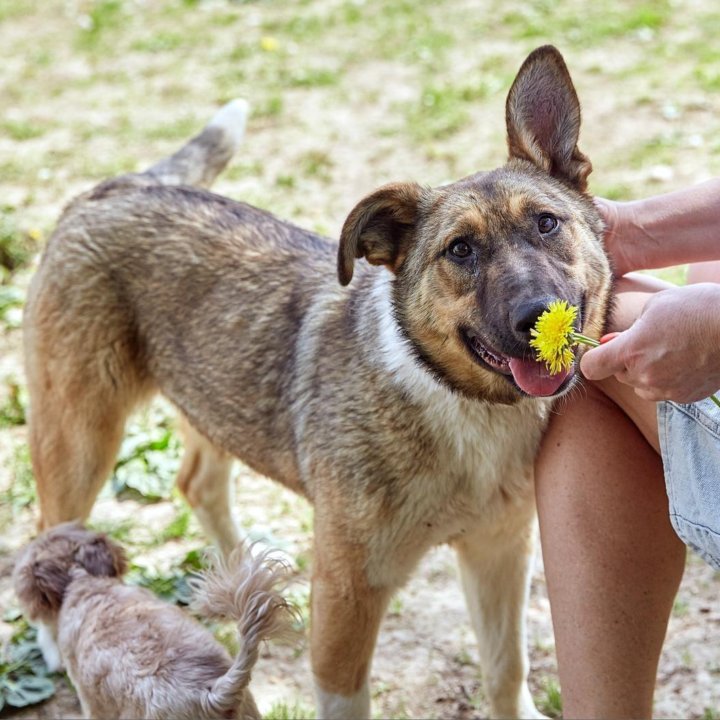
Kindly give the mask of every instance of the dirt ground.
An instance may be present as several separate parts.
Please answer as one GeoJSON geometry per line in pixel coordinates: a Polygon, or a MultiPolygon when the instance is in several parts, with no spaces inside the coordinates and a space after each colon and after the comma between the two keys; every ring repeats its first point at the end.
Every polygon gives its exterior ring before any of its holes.
{"type": "MultiPolygon", "coordinates": [[[[593,161],[592,191],[625,200],[696,183],[720,172],[720,52],[717,48],[720,14],[711,0],[622,1],[448,0],[444,3],[370,0],[245,0],[4,0],[0,10],[0,208],[13,233],[42,245],[65,201],[103,177],[138,168],[168,153],[200,127],[220,104],[238,95],[248,98],[254,109],[243,148],[214,189],[263,207],[302,226],[336,237],[346,213],[363,194],[388,180],[413,179],[433,185],[500,164],[505,156],[503,102],[515,72],[530,49],[551,41],[564,52],[584,108],[581,147],[593,161]]],[[[393,603],[384,623],[372,670],[373,710],[376,717],[475,718],[487,713],[477,669],[477,654],[449,548],[441,547],[429,554],[393,603]]],[[[720,718],[720,575],[691,555],[674,609],[658,675],[655,709],[656,717],[720,718]]],[[[165,573],[189,550],[205,544],[195,520],[187,517],[182,533],[164,531],[188,511],[174,493],[156,504],[116,498],[108,485],[91,518],[100,527],[120,533],[136,563],[165,573]]],[[[237,518],[249,535],[281,549],[297,569],[296,601],[307,608],[311,512],[305,502],[237,465],[237,518]]],[[[36,508],[16,493],[27,474],[24,425],[0,429],[0,616],[15,606],[9,579],[15,551],[33,534],[36,508]]],[[[279,717],[302,717],[313,706],[307,645],[269,646],[259,661],[253,687],[261,709],[279,717]]],[[[557,668],[541,557],[533,575],[529,623],[532,692],[543,711],[556,715],[557,668]]],[[[21,335],[16,307],[4,314],[0,329],[0,405],[6,404],[16,383],[22,390],[21,335]]],[[[63,680],[51,701],[2,717],[69,718],[80,712],[72,692],[63,680]]],[[[25,292],[31,265],[4,279],[3,286],[25,292]]],[[[0,619],[0,644],[9,640],[13,625],[0,619]]],[[[163,419],[169,412],[162,404],[154,412],[163,419]]],[[[664,275],[681,280],[681,269],[664,275]]]]}

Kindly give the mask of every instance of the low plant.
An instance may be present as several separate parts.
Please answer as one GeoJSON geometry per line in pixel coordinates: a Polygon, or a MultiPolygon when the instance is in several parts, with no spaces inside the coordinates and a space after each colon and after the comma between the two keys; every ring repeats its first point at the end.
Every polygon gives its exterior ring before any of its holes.
{"type": "Polygon", "coordinates": [[[18,627],[0,655],[0,712],[7,707],[14,708],[22,708],[39,703],[53,696],[55,692],[55,684],[49,674],[37,642],[36,631],[20,615],[19,611],[10,611],[2,618],[7,622],[11,622],[18,627]]]}

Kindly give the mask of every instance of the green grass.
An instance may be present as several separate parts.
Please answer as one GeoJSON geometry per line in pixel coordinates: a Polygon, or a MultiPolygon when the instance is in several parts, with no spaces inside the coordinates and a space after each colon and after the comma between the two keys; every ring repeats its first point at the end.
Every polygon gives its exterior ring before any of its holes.
{"type": "Polygon", "coordinates": [[[27,399],[25,395],[25,388],[17,379],[11,378],[6,381],[7,393],[7,398],[4,403],[0,407],[0,429],[25,425],[26,421],[27,403],[27,399]]]}
{"type": "Polygon", "coordinates": [[[315,716],[314,710],[297,701],[292,704],[282,701],[274,703],[268,711],[264,715],[264,720],[314,720],[315,716]]]}
{"type": "Polygon", "coordinates": [[[154,53],[175,51],[187,45],[188,41],[188,35],[176,32],[160,31],[147,37],[136,40],[131,44],[131,49],[136,51],[154,53]]]}
{"type": "Polygon", "coordinates": [[[120,0],[97,0],[90,5],[88,13],[80,17],[78,23],[81,27],[77,32],[76,41],[77,47],[82,50],[89,51],[99,50],[101,45],[106,45],[110,43],[110,36],[117,33],[121,28],[124,21],[128,21],[129,17],[124,11],[124,3],[120,0]]]}
{"type": "Polygon", "coordinates": [[[650,137],[637,144],[623,160],[632,168],[646,167],[652,165],[670,165],[678,154],[682,139],[679,134],[666,135],[668,134],[650,137]]]}
{"type": "Polygon", "coordinates": [[[471,118],[473,105],[480,102],[490,94],[490,89],[484,82],[480,81],[474,85],[467,84],[463,85],[429,86],[422,90],[418,100],[407,107],[407,128],[417,142],[423,143],[448,137],[465,126],[471,118]]]}
{"type": "Polygon", "coordinates": [[[631,6],[620,0],[602,0],[583,6],[583,13],[568,13],[562,4],[546,0],[531,0],[520,7],[506,12],[502,17],[502,24],[512,29],[513,37],[518,40],[542,40],[551,35],[556,43],[582,46],[635,35],[641,31],[657,32],[667,24],[671,17],[672,7],[667,0],[655,2],[636,3],[631,6]]]}
{"type": "Polygon", "coordinates": [[[17,518],[22,510],[36,503],[36,493],[34,480],[28,448],[26,444],[19,444],[14,447],[12,455],[4,471],[10,473],[12,479],[6,488],[0,494],[0,528],[17,518]]]}
{"type": "Polygon", "coordinates": [[[300,170],[306,177],[326,179],[330,178],[334,162],[330,153],[323,150],[311,150],[304,153],[299,159],[298,165],[300,170]]]}
{"type": "Polygon", "coordinates": [[[544,680],[542,692],[540,696],[536,698],[537,708],[543,713],[549,717],[554,718],[562,717],[562,698],[558,682],[553,678],[549,677],[544,680]]]}
{"type": "Polygon", "coordinates": [[[167,567],[159,567],[137,562],[132,562],[126,577],[128,583],[141,586],[150,590],[161,599],[174,604],[187,605],[191,599],[191,593],[188,581],[189,575],[203,567],[202,551],[197,549],[187,552],[185,557],[167,567]]]}
{"type": "Polygon", "coordinates": [[[0,122],[0,134],[4,134],[12,140],[17,141],[21,141],[30,140],[42,136],[46,129],[30,121],[24,121],[4,120],[0,122]]]}
{"type": "Polygon", "coordinates": [[[674,599],[672,610],[672,615],[679,618],[684,617],[688,614],[689,610],[689,605],[688,601],[678,596],[674,599]]]}
{"type": "MultiPolygon", "coordinates": [[[[35,229],[28,231],[21,230],[18,220],[16,207],[6,205],[0,207],[0,268],[11,273],[26,265],[38,249],[38,241],[42,236],[39,230],[35,229]]],[[[6,298],[4,302],[0,298],[0,308],[8,302],[6,298]]]]}
{"type": "Polygon", "coordinates": [[[167,122],[144,129],[143,133],[147,140],[153,142],[159,140],[171,140],[176,141],[180,144],[191,137],[200,132],[203,126],[203,121],[192,115],[170,119],[167,122]]]}

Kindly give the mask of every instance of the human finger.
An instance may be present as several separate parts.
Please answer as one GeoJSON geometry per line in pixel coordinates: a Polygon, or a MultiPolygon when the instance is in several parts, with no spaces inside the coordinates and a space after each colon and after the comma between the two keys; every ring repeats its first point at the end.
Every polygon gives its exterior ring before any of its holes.
{"type": "Polygon", "coordinates": [[[585,377],[590,380],[601,380],[625,371],[627,369],[624,360],[624,343],[620,335],[611,342],[607,342],[598,347],[588,350],[581,359],[580,366],[585,377]]]}

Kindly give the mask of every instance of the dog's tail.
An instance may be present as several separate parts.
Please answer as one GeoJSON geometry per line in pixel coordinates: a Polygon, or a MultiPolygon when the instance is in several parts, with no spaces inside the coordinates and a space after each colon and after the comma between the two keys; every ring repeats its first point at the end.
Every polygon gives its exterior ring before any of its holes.
{"type": "Polygon", "coordinates": [[[225,167],[239,146],[243,138],[250,105],[243,99],[235,99],[222,107],[200,133],[194,137],[173,155],[162,160],[145,171],[143,175],[151,177],[155,183],[173,185],[179,184],[209,187],[217,176],[225,167]]]}
{"type": "Polygon", "coordinates": [[[293,624],[299,620],[299,612],[282,595],[292,575],[288,564],[265,551],[256,553],[240,544],[226,560],[217,560],[211,570],[192,580],[193,598],[192,609],[209,619],[235,620],[237,624],[241,648],[228,671],[214,682],[206,697],[207,709],[211,714],[222,714],[238,707],[243,701],[250,682],[252,670],[258,658],[260,643],[265,640],[291,634],[293,624]]]}

